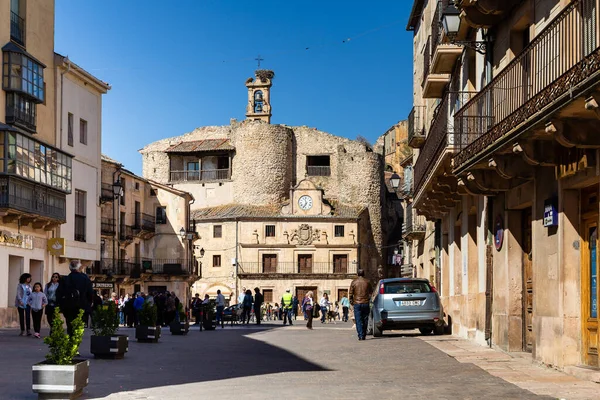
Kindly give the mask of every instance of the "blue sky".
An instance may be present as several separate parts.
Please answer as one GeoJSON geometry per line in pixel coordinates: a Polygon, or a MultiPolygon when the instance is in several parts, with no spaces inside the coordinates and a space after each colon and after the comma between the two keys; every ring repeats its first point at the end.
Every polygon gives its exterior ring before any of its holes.
{"type": "Polygon", "coordinates": [[[55,50],[111,85],[113,89],[103,98],[103,152],[120,161],[137,174],[141,172],[141,158],[137,150],[154,140],[186,133],[199,126],[229,124],[230,118],[244,119],[247,93],[244,83],[257,67],[255,59],[259,53],[264,59],[260,67],[274,70],[276,75],[272,89],[272,122],[290,125],[306,125],[353,139],[359,134],[373,142],[393,124],[407,117],[412,105],[412,33],[405,30],[412,2],[407,0],[365,1],[305,1],[187,0],[169,1],[147,0],[56,0],[55,50]]]}

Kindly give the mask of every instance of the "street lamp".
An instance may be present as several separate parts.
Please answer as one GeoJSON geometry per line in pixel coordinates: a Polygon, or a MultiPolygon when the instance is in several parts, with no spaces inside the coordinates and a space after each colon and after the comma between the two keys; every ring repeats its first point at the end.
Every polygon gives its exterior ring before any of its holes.
{"type": "Polygon", "coordinates": [[[118,197],[123,195],[123,188],[119,178],[112,184],[114,198],[117,199],[118,197]]]}
{"type": "Polygon", "coordinates": [[[459,32],[461,23],[460,12],[452,3],[442,10],[441,22],[443,31],[450,41],[451,44],[462,45],[472,49],[481,54],[486,54],[488,41],[458,41],[456,38],[459,32]]]}
{"type": "Polygon", "coordinates": [[[200,250],[200,257],[201,259],[204,255],[205,253],[205,251],[202,247],[200,250]]]}
{"type": "Polygon", "coordinates": [[[185,228],[182,227],[179,232],[180,237],[183,239],[187,238],[186,237],[186,232],[185,228]]]}
{"type": "Polygon", "coordinates": [[[394,190],[395,190],[399,187],[401,178],[400,177],[398,174],[395,173],[391,176],[390,181],[391,185],[394,190]]]}

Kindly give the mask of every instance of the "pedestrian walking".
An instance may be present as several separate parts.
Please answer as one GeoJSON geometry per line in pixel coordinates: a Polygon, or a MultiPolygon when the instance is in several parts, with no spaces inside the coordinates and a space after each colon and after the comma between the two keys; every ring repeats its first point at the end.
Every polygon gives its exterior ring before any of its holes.
{"type": "Polygon", "coordinates": [[[224,328],[223,313],[225,306],[225,298],[222,294],[220,288],[218,291],[217,289],[216,306],[216,319],[217,325],[221,323],[222,328],[224,328]]]}
{"type": "Polygon", "coordinates": [[[144,294],[142,292],[138,292],[133,304],[134,309],[135,313],[135,326],[139,326],[139,319],[140,321],[139,315],[142,309],[145,302],[144,294]]]}
{"type": "Polygon", "coordinates": [[[312,325],[313,319],[313,309],[314,305],[313,298],[313,293],[312,291],[308,291],[305,296],[303,300],[303,304],[302,308],[306,319],[307,319],[306,327],[311,330],[313,329],[312,325]]]}
{"type": "Polygon", "coordinates": [[[165,319],[164,321],[165,325],[170,325],[173,320],[175,319],[176,309],[176,304],[174,296],[169,292],[166,293],[165,310],[165,319]]]}
{"type": "Polygon", "coordinates": [[[358,336],[358,340],[365,340],[367,329],[370,309],[369,304],[370,296],[372,292],[372,288],[371,284],[364,276],[364,270],[360,269],[357,272],[358,277],[351,282],[349,294],[350,296],[350,301],[354,309],[354,314],[356,321],[356,328],[358,336]]]}
{"type": "Polygon", "coordinates": [[[293,296],[291,293],[291,289],[287,288],[283,296],[281,301],[283,310],[283,325],[286,325],[286,322],[289,321],[289,326],[293,325],[292,321],[293,307],[293,296]]]}
{"type": "Polygon", "coordinates": [[[51,277],[51,281],[46,284],[44,292],[46,296],[48,303],[45,309],[46,317],[51,330],[54,317],[54,311],[57,304],[57,299],[56,294],[58,289],[60,278],[60,274],[54,272],[51,277]]]}
{"type": "Polygon", "coordinates": [[[350,303],[347,296],[345,294],[340,301],[340,303],[342,307],[343,316],[342,319],[343,322],[348,322],[348,315],[350,303]]]}
{"type": "Polygon", "coordinates": [[[321,323],[325,323],[328,310],[331,304],[329,301],[327,293],[324,293],[322,298],[320,299],[319,303],[321,314],[322,314],[321,319],[321,323]]]}
{"type": "Polygon", "coordinates": [[[43,292],[41,283],[36,282],[33,287],[33,291],[29,297],[27,303],[31,308],[31,312],[33,321],[34,329],[34,337],[40,339],[41,322],[43,314],[43,309],[48,303],[46,295],[43,292]]]}
{"type": "Polygon", "coordinates": [[[26,332],[27,336],[31,336],[30,328],[31,309],[28,304],[28,300],[32,292],[30,285],[31,281],[31,275],[28,273],[24,273],[20,276],[15,299],[15,307],[17,307],[20,325],[21,330],[19,336],[24,336],[26,328],[26,332]]]}
{"type": "MultiPolygon", "coordinates": [[[[242,287],[242,289],[238,297],[238,304],[243,304],[246,293],[246,288],[244,287],[242,287]]],[[[242,307],[244,306],[239,306],[242,307]]]]}
{"type": "Polygon", "coordinates": [[[294,294],[293,301],[293,310],[294,320],[297,320],[298,310],[299,305],[299,301],[296,294],[295,296],[294,294]]]}
{"type": "Polygon", "coordinates": [[[256,325],[261,325],[262,315],[261,309],[263,304],[264,299],[262,293],[261,295],[260,290],[257,286],[254,290],[255,290],[254,303],[254,311],[256,319],[256,325]]]}
{"type": "Polygon", "coordinates": [[[202,301],[201,300],[198,293],[196,293],[191,303],[192,312],[195,319],[195,325],[199,325],[200,323],[200,317],[202,301]]]}
{"type": "Polygon", "coordinates": [[[246,290],[244,298],[242,303],[243,307],[242,320],[242,324],[245,323],[248,325],[250,321],[253,301],[252,294],[251,290],[246,290]]]}
{"type": "Polygon", "coordinates": [[[78,316],[80,309],[89,314],[94,294],[92,284],[88,276],[84,273],[80,272],[82,265],[79,260],[72,260],[69,265],[70,273],[68,276],[62,278],[57,289],[57,298],[58,304],[65,318],[67,327],[67,331],[69,335],[73,335],[72,324],[73,320],[78,316]]]}

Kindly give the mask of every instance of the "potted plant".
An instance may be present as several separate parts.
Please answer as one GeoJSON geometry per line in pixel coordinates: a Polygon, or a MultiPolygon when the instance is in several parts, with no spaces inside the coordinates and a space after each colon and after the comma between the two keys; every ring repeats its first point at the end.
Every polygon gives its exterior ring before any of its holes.
{"type": "Polygon", "coordinates": [[[216,312],[215,303],[212,299],[208,304],[203,304],[202,309],[203,313],[202,326],[207,330],[212,330],[216,329],[216,312]]]}
{"type": "Polygon", "coordinates": [[[78,351],[84,335],[83,310],[80,310],[78,316],[72,321],[72,335],[68,335],[63,328],[63,321],[60,315],[59,307],[55,307],[51,334],[44,339],[44,343],[48,345],[49,351],[45,361],[32,366],[32,391],[38,394],[39,398],[66,398],[73,399],[80,396],[88,383],[89,371],[89,360],[77,359],[78,351]]]}
{"type": "Polygon", "coordinates": [[[136,339],[140,342],[158,342],[161,332],[161,327],[156,325],[157,317],[157,309],[156,305],[145,302],[139,313],[139,324],[136,328],[136,339]]]}
{"type": "Polygon", "coordinates": [[[179,319],[175,318],[170,325],[170,330],[171,334],[176,335],[186,335],[189,331],[189,322],[187,316],[181,303],[179,303],[177,308],[177,312],[179,316],[179,319]]]}
{"type": "Polygon", "coordinates": [[[110,358],[121,359],[128,350],[128,336],[115,334],[119,328],[119,322],[116,305],[113,301],[109,301],[95,309],[92,318],[92,328],[93,334],[91,337],[90,352],[97,358],[110,358]]]}

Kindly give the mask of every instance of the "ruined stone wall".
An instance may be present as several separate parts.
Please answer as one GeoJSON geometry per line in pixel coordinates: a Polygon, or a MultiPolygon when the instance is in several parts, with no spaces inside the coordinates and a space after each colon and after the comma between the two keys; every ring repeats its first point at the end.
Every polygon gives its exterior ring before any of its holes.
{"type": "Polygon", "coordinates": [[[234,202],[244,204],[278,204],[288,197],[292,176],[292,169],[289,164],[293,158],[292,149],[292,130],[286,126],[268,124],[261,121],[246,121],[233,129],[231,139],[236,151],[232,161],[232,173],[234,202]]]}

